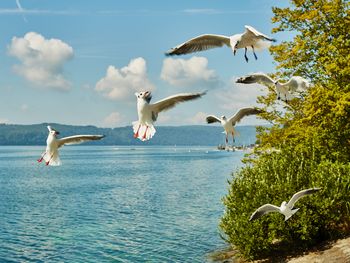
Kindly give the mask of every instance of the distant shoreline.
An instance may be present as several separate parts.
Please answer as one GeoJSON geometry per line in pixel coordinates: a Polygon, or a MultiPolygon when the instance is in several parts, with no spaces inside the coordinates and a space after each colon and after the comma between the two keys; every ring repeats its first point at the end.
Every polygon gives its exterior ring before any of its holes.
{"type": "MultiPolygon", "coordinates": [[[[107,145],[112,146],[116,145],[135,146],[157,145],[162,146],[172,146],[176,145],[191,146],[201,145],[206,146],[216,146],[224,143],[224,136],[222,126],[197,125],[179,126],[157,126],[155,135],[151,140],[144,142],[137,139],[133,138],[133,132],[131,126],[112,128],[100,128],[93,126],[81,126],[54,124],[49,124],[60,132],[60,137],[70,136],[77,134],[102,134],[106,136],[103,140],[90,142],[85,145],[107,145]]],[[[0,146],[7,146],[26,145],[30,146],[41,145],[46,145],[47,131],[47,127],[48,123],[27,125],[7,124],[0,124],[0,146]]],[[[256,138],[256,126],[246,126],[237,126],[236,129],[240,135],[236,137],[236,141],[235,146],[255,144],[256,138]]]]}

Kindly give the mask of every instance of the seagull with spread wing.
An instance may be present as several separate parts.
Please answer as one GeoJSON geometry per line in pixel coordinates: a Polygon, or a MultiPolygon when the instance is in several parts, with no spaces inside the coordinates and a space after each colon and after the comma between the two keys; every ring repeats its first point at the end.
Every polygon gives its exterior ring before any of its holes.
{"type": "Polygon", "coordinates": [[[169,56],[174,55],[179,55],[202,51],[218,47],[226,46],[231,48],[235,56],[237,49],[245,48],[245,59],[248,63],[247,49],[252,49],[255,59],[257,59],[257,55],[255,54],[255,50],[260,50],[268,48],[270,46],[271,42],[275,42],[276,40],[266,35],[261,33],[251,26],[247,25],[245,27],[245,33],[237,34],[230,36],[207,34],[201,35],[191,39],[171,49],[164,54],[169,56]]]}
{"type": "Polygon", "coordinates": [[[198,93],[184,93],[173,95],[152,104],[150,102],[152,98],[152,95],[150,91],[136,92],[135,95],[137,98],[138,121],[133,122],[134,138],[138,138],[143,141],[148,140],[152,138],[156,131],[153,124],[157,119],[159,113],[170,109],[174,107],[179,103],[200,98],[201,97],[206,94],[206,92],[198,93]]]}
{"type": "Polygon", "coordinates": [[[206,117],[207,122],[208,124],[212,123],[217,122],[221,123],[225,131],[226,137],[226,145],[228,142],[228,135],[231,134],[233,139],[233,144],[234,142],[234,136],[236,132],[235,131],[234,127],[242,118],[246,116],[258,114],[262,112],[262,111],[256,108],[240,108],[233,116],[228,119],[224,115],[219,118],[213,115],[210,115],[206,117]]]}
{"type": "Polygon", "coordinates": [[[251,216],[249,220],[251,220],[249,221],[255,220],[268,213],[273,212],[278,212],[284,215],[285,217],[285,221],[286,221],[294,214],[299,210],[299,208],[293,209],[294,206],[297,201],[304,196],[312,194],[320,190],[322,188],[311,188],[304,190],[300,191],[293,195],[293,197],[288,201],[290,202],[283,201],[280,207],[270,204],[266,204],[258,208],[251,216]]]}
{"type": "Polygon", "coordinates": [[[299,76],[294,76],[289,79],[286,83],[280,83],[279,79],[275,80],[271,78],[267,75],[263,73],[255,73],[236,79],[236,83],[250,84],[255,83],[259,83],[269,87],[270,86],[274,86],[277,94],[277,99],[279,100],[281,99],[287,102],[293,98],[293,93],[297,92],[301,92],[305,91],[309,89],[311,85],[310,85],[309,81],[299,76]]]}
{"type": "Polygon", "coordinates": [[[66,137],[59,139],[58,140],[57,135],[59,135],[59,132],[54,129],[50,126],[47,126],[48,130],[49,130],[49,134],[47,138],[47,144],[46,151],[42,154],[40,159],[37,159],[39,163],[43,161],[44,160],[47,166],[48,165],[55,166],[59,166],[61,163],[59,156],[59,154],[58,149],[64,145],[77,144],[83,143],[83,142],[95,140],[99,140],[105,137],[104,135],[78,135],[66,137]]]}

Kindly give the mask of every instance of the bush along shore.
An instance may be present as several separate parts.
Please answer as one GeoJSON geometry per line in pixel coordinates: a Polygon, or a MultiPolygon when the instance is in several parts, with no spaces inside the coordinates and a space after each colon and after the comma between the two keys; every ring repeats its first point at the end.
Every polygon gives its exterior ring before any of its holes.
{"type": "Polygon", "coordinates": [[[226,209],[220,223],[223,238],[235,249],[236,255],[246,260],[269,258],[279,253],[293,254],[297,251],[305,251],[323,242],[349,236],[350,232],[350,65],[350,37],[349,33],[350,23],[350,1],[334,1],[292,0],[289,7],[283,8],[273,7],[274,15],[272,19],[276,26],[272,32],[293,32],[294,38],[290,41],[282,41],[277,45],[270,48],[277,66],[277,72],[270,76],[275,78],[288,79],[292,76],[301,76],[310,80],[312,86],[305,92],[286,102],[278,100],[273,88],[264,96],[259,97],[258,101],[264,111],[260,116],[271,123],[271,127],[261,127],[257,129],[258,146],[254,150],[252,154],[244,159],[245,166],[232,174],[227,195],[222,199],[226,209]],[[320,191],[298,201],[295,206],[300,209],[287,222],[281,213],[269,213],[252,222],[248,220],[255,210],[264,204],[269,203],[280,207],[281,201],[288,201],[296,191],[320,186],[320,191]]]}

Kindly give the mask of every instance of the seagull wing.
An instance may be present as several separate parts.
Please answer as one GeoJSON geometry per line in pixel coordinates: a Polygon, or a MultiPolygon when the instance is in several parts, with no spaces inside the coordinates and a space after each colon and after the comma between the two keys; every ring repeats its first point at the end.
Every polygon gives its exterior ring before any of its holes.
{"type": "Polygon", "coordinates": [[[275,81],[267,75],[262,73],[255,73],[253,74],[244,76],[236,80],[236,83],[241,83],[246,84],[259,83],[268,86],[274,85],[275,83],[275,81]]]}
{"type": "Polygon", "coordinates": [[[171,49],[165,53],[167,56],[174,55],[178,55],[191,53],[210,49],[218,47],[222,47],[224,45],[228,45],[226,46],[230,47],[230,38],[226,36],[220,35],[205,34],[191,39],[171,49]]]}
{"type": "Polygon", "coordinates": [[[238,122],[244,117],[246,116],[253,115],[260,113],[262,111],[256,108],[242,108],[238,110],[236,114],[229,118],[228,122],[231,122],[233,126],[238,122]]]}
{"type": "Polygon", "coordinates": [[[280,212],[280,208],[274,205],[269,204],[265,204],[257,209],[251,216],[249,220],[250,221],[251,221],[255,220],[268,213],[273,212],[280,212]]]}
{"type": "Polygon", "coordinates": [[[298,76],[294,76],[290,78],[290,80],[285,84],[288,85],[289,89],[291,92],[302,91],[306,91],[310,86],[310,85],[309,81],[302,77],[298,76]]]}
{"type": "Polygon", "coordinates": [[[206,120],[208,124],[212,123],[217,122],[221,123],[221,120],[217,117],[213,115],[210,115],[206,117],[206,120]]]}
{"type": "Polygon", "coordinates": [[[168,110],[176,106],[178,103],[196,99],[206,94],[206,92],[201,92],[203,93],[183,93],[174,95],[161,100],[155,103],[150,105],[152,111],[156,116],[159,112],[163,111],[168,110]]]}
{"type": "Polygon", "coordinates": [[[99,140],[105,137],[105,135],[74,135],[76,136],[71,136],[62,138],[57,140],[58,142],[58,147],[62,147],[63,145],[78,144],[88,141],[97,140],[99,140]]]}
{"type": "Polygon", "coordinates": [[[276,40],[260,32],[251,26],[247,25],[245,25],[246,30],[245,33],[246,34],[250,35],[254,37],[261,38],[269,41],[276,42],[276,40]]]}
{"type": "Polygon", "coordinates": [[[295,203],[301,198],[307,195],[313,194],[314,193],[320,190],[322,188],[311,188],[309,189],[308,189],[300,191],[293,195],[293,196],[289,201],[287,204],[287,206],[291,209],[293,208],[295,203]]]}

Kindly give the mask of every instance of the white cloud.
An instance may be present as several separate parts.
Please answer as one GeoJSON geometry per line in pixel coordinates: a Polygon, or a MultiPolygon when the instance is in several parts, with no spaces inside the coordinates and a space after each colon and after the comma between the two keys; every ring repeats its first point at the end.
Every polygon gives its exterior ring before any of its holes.
{"type": "Polygon", "coordinates": [[[206,118],[208,115],[208,114],[203,112],[199,112],[197,113],[192,117],[187,120],[189,124],[199,124],[204,125],[206,122],[206,118]]]}
{"type": "Polygon", "coordinates": [[[235,78],[232,78],[230,82],[230,88],[218,90],[216,95],[220,103],[219,107],[226,110],[238,110],[239,108],[256,106],[258,105],[256,101],[257,97],[262,95],[267,94],[268,90],[265,86],[258,84],[241,84],[235,83],[235,78]]]}
{"type": "Polygon", "coordinates": [[[103,126],[106,127],[115,127],[119,124],[120,124],[123,119],[122,115],[118,112],[113,112],[104,118],[103,122],[103,126]]]}
{"type": "Polygon", "coordinates": [[[218,86],[221,82],[218,77],[214,70],[208,69],[208,62],[207,58],[203,57],[197,57],[195,56],[187,60],[183,59],[178,59],[168,58],[164,59],[161,74],[161,78],[165,81],[169,83],[174,86],[191,86],[195,85],[204,86],[208,88],[214,88],[218,86]]]}
{"type": "Polygon", "coordinates": [[[13,37],[11,43],[8,47],[9,54],[17,58],[21,61],[21,64],[14,66],[15,72],[20,75],[33,84],[42,87],[63,90],[69,90],[71,87],[71,83],[64,78],[63,73],[63,65],[73,57],[73,48],[64,42],[58,39],[46,39],[41,35],[35,32],[28,32],[23,38],[13,37]]]}
{"type": "Polygon", "coordinates": [[[9,122],[9,120],[5,118],[0,118],[0,124],[6,124],[4,123],[8,124],[9,122]]]}
{"type": "Polygon", "coordinates": [[[111,65],[107,69],[106,75],[96,83],[95,90],[101,93],[105,97],[112,100],[120,100],[131,97],[137,91],[145,90],[152,91],[155,89],[154,85],[150,82],[147,76],[146,67],[146,61],[141,57],[129,61],[129,65],[119,69],[111,65]]]}
{"type": "Polygon", "coordinates": [[[169,113],[170,112],[164,112],[160,114],[159,115],[157,119],[157,123],[160,124],[169,123],[172,119],[172,118],[169,113]]]}

